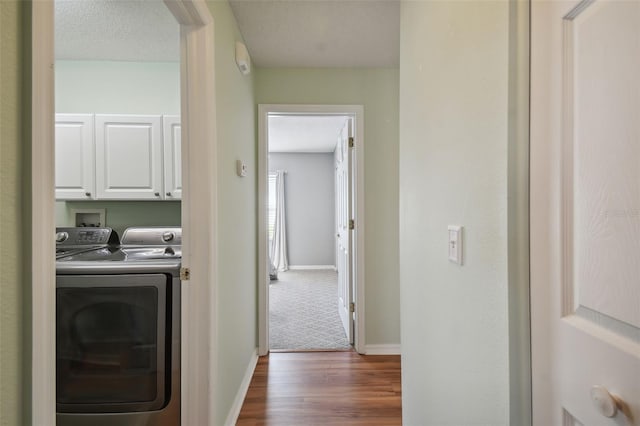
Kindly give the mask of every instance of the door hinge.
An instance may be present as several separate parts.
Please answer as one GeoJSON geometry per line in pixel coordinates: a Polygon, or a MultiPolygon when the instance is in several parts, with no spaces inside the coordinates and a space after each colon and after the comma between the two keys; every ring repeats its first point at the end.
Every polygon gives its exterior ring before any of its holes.
{"type": "Polygon", "coordinates": [[[355,228],[355,221],[352,219],[350,219],[349,222],[349,228],[350,230],[354,230],[355,228]]]}
{"type": "Polygon", "coordinates": [[[349,302],[349,311],[350,313],[354,313],[355,311],[355,303],[351,302],[350,304],[349,302]]]}
{"type": "Polygon", "coordinates": [[[180,279],[181,281],[185,281],[190,280],[190,269],[185,267],[184,267],[180,269],[180,279]]]}
{"type": "Polygon", "coordinates": [[[353,137],[349,137],[348,144],[348,145],[350,148],[354,148],[355,144],[354,138],[353,137]]]}

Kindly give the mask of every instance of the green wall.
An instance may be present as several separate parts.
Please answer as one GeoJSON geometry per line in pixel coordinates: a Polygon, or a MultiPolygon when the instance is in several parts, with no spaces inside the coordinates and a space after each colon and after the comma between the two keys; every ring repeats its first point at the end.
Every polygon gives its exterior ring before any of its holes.
{"type": "Polygon", "coordinates": [[[403,422],[408,425],[509,425],[509,374],[507,240],[507,215],[509,23],[508,0],[487,2],[477,1],[401,2],[400,103],[400,258],[402,321],[402,378],[403,422]],[[463,265],[454,264],[447,259],[447,225],[463,225],[463,265]]]}
{"type": "Polygon", "coordinates": [[[365,184],[365,271],[366,290],[365,309],[366,344],[400,344],[399,270],[398,261],[398,119],[399,69],[259,69],[256,73],[256,103],[262,104],[364,104],[365,184]]]}
{"type": "Polygon", "coordinates": [[[56,60],[55,84],[56,102],[55,107],[57,113],[92,113],[115,114],[180,114],[180,62],[132,62],[118,61],[56,60]]]}
{"type": "Polygon", "coordinates": [[[3,234],[0,248],[0,425],[5,426],[23,425],[23,394],[24,390],[22,372],[24,367],[23,348],[24,322],[23,291],[25,284],[21,241],[23,222],[22,208],[24,188],[22,182],[23,166],[23,148],[25,141],[21,127],[23,120],[22,110],[23,106],[21,87],[23,83],[22,44],[21,33],[22,29],[23,3],[14,1],[0,1],[0,200],[0,222],[3,234]]]}
{"type": "Polygon", "coordinates": [[[130,226],[181,226],[181,205],[180,201],[80,201],[76,202],[56,202],[56,226],[75,226],[75,220],[72,209],[105,209],[105,225],[114,229],[122,237],[124,230],[130,226]]]}
{"type": "Polygon", "coordinates": [[[242,40],[233,15],[227,1],[209,1],[208,5],[214,18],[215,26],[215,75],[216,93],[217,158],[218,174],[218,281],[217,294],[218,342],[214,346],[218,350],[217,405],[215,425],[224,424],[257,344],[257,214],[256,135],[254,89],[253,85],[254,73],[244,77],[239,71],[235,62],[235,42],[242,40]],[[236,175],[236,160],[244,160],[248,167],[248,175],[242,179],[236,175]]]}

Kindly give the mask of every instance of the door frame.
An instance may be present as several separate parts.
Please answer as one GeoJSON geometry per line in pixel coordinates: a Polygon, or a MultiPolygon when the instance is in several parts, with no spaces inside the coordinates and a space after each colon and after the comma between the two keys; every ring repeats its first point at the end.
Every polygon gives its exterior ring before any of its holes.
{"type": "Polygon", "coordinates": [[[530,17],[531,0],[523,1],[514,0],[509,2],[509,61],[508,106],[510,112],[508,120],[507,213],[507,268],[508,272],[509,374],[509,414],[510,424],[528,426],[532,424],[531,316],[530,245],[530,206],[535,205],[531,203],[530,180],[530,41],[531,30],[530,17]]]}
{"type": "Polygon", "coordinates": [[[365,280],[364,235],[365,231],[364,202],[364,149],[365,145],[364,128],[364,107],[360,105],[303,105],[281,104],[259,104],[258,109],[258,268],[258,355],[263,356],[269,353],[269,296],[268,292],[269,284],[267,227],[268,181],[268,114],[291,115],[314,115],[325,116],[329,115],[352,116],[354,123],[355,150],[353,150],[354,198],[354,209],[353,214],[356,224],[353,237],[353,271],[352,275],[353,299],[355,304],[354,327],[354,348],[359,353],[365,353],[365,280]]]}
{"type": "MultiPolygon", "coordinates": [[[[217,189],[216,139],[214,75],[214,22],[205,0],[165,0],[166,5],[181,26],[181,98],[182,140],[190,142],[182,144],[183,183],[182,210],[183,245],[183,268],[189,268],[191,277],[182,287],[182,379],[181,412],[182,424],[212,424],[215,417],[217,365],[216,353],[213,349],[216,338],[216,329],[217,189]]],[[[30,149],[27,159],[31,172],[29,222],[31,257],[28,271],[31,281],[31,290],[27,297],[31,331],[29,353],[31,392],[29,396],[31,405],[31,423],[37,425],[51,425],[56,424],[55,353],[55,247],[53,239],[42,238],[55,234],[54,155],[54,0],[30,1],[27,11],[31,13],[31,86],[30,149]]]]}

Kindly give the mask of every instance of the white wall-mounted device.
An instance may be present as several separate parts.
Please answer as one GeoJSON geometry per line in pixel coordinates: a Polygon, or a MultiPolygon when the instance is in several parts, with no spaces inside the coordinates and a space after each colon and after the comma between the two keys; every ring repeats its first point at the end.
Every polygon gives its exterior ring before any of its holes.
{"type": "Polygon", "coordinates": [[[236,42],[235,53],[235,57],[237,65],[239,69],[243,75],[248,75],[251,71],[251,61],[246,46],[241,42],[236,42]]]}
{"type": "Polygon", "coordinates": [[[237,175],[240,177],[245,177],[247,174],[247,165],[241,160],[237,160],[236,163],[236,167],[237,175]]]}
{"type": "Polygon", "coordinates": [[[455,225],[448,225],[448,259],[453,262],[459,265],[462,265],[462,235],[463,227],[455,225]]]}

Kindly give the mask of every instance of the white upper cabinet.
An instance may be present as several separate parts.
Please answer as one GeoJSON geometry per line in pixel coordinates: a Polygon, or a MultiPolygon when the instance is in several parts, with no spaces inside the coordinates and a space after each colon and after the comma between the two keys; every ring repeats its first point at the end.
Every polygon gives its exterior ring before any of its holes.
{"type": "Polygon", "coordinates": [[[176,199],[180,199],[182,194],[181,149],[181,132],[180,117],[173,115],[166,115],[162,117],[164,130],[163,134],[164,152],[164,179],[165,199],[169,200],[176,199]]]}
{"type": "Polygon", "coordinates": [[[55,173],[56,199],[79,200],[88,200],[95,198],[95,164],[94,141],[94,114],[56,114],[55,137],[55,173]]]}
{"type": "Polygon", "coordinates": [[[180,200],[182,195],[181,140],[180,116],[174,115],[126,115],[86,114],[56,114],[56,200],[180,200]]]}
{"type": "Polygon", "coordinates": [[[95,118],[96,132],[96,180],[97,198],[102,199],[114,199],[118,200],[133,199],[163,199],[163,155],[161,115],[107,115],[97,114],[95,118]]]}

